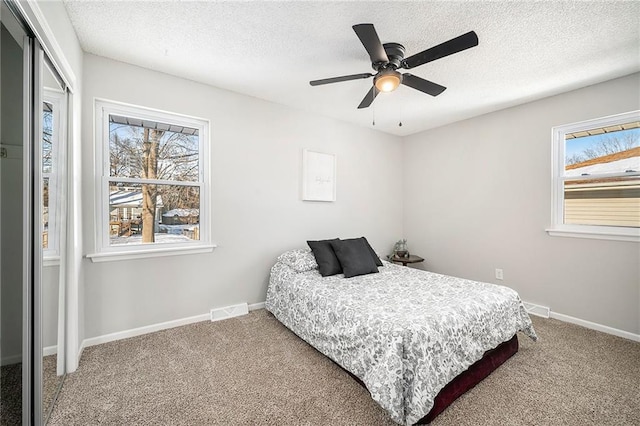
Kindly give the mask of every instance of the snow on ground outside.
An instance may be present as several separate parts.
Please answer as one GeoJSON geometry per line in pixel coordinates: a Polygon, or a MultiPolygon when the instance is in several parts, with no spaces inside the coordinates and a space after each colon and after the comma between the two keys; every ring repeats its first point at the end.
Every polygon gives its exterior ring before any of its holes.
{"type": "Polygon", "coordinates": [[[166,233],[170,234],[177,235],[183,234],[183,230],[191,231],[200,226],[196,224],[186,224],[174,225],[158,224],[158,230],[162,233],[166,233]]]}
{"type": "MultiPolygon", "coordinates": [[[[182,243],[195,241],[183,234],[183,230],[193,230],[199,226],[197,225],[169,225],[159,224],[158,229],[162,232],[158,233],[155,233],[155,243],[182,243]]],[[[110,245],[137,244],[144,244],[142,241],[142,236],[139,234],[129,236],[110,236],[110,245]]]]}
{"type": "Polygon", "coordinates": [[[161,216],[168,217],[172,217],[177,216],[181,217],[198,216],[199,214],[199,209],[174,209],[166,212],[161,216]]]}

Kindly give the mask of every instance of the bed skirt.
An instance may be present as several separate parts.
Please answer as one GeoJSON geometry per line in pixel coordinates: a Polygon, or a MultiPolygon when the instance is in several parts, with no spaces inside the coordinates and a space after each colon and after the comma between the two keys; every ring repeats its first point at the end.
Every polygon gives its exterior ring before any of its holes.
{"type": "MultiPolygon", "coordinates": [[[[433,407],[428,414],[419,420],[417,424],[428,424],[433,420],[459,397],[479,383],[518,351],[518,340],[516,334],[511,339],[498,345],[496,348],[486,351],[483,357],[472,365],[465,371],[457,376],[442,389],[435,398],[433,407]]],[[[357,377],[348,371],[343,369],[361,385],[366,388],[363,382],[357,377]]]]}

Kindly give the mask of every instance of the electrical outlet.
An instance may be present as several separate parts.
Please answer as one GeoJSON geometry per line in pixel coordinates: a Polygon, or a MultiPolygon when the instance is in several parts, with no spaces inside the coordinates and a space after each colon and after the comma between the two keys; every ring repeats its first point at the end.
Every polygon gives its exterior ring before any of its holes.
{"type": "Polygon", "coordinates": [[[501,269],[496,268],[495,271],[495,275],[496,279],[501,280],[503,280],[503,270],[501,269]]]}

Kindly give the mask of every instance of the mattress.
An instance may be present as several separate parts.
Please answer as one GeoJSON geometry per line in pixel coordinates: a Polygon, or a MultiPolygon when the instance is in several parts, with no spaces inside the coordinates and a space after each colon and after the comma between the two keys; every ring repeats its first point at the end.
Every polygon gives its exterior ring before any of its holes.
{"type": "Polygon", "coordinates": [[[429,412],[439,391],[457,376],[482,357],[485,352],[509,340],[519,331],[536,340],[536,335],[529,317],[517,293],[508,287],[462,279],[392,264],[385,261],[379,272],[347,279],[340,275],[322,277],[316,269],[297,272],[285,263],[277,262],[271,270],[265,308],[288,328],[362,381],[375,401],[399,424],[414,424],[429,412]]]}

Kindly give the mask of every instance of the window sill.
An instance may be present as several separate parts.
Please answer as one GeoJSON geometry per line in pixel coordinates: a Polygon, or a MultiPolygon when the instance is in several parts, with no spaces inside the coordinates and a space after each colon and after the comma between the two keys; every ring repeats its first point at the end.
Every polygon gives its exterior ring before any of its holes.
{"type": "Polygon", "coordinates": [[[554,229],[546,229],[546,232],[551,236],[581,238],[596,239],[633,242],[640,242],[640,230],[630,231],[587,230],[577,229],[560,229],[556,228],[554,229]]]}
{"type": "Polygon", "coordinates": [[[191,247],[175,247],[161,248],[145,249],[125,251],[113,251],[89,254],[85,256],[95,263],[129,260],[170,256],[196,254],[213,252],[217,245],[211,244],[209,245],[199,245],[191,247]]]}

